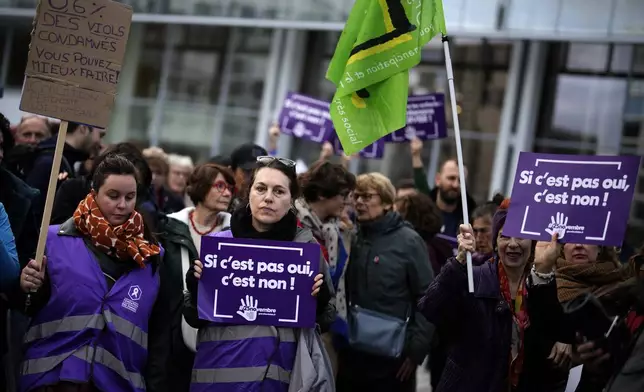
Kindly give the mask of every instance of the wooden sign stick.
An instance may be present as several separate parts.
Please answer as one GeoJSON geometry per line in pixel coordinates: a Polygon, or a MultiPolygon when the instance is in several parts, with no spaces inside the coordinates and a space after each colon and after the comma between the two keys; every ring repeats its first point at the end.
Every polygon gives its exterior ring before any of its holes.
{"type": "Polygon", "coordinates": [[[61,121],[56,144],[50,175],[43,215],[41,224],[36,253],[35,260],[41,268],[44,254],[48,230],[50,223],[53,206],[54,203],[59,174],[65,143],[68,125],[68,121],[61,121]]]}

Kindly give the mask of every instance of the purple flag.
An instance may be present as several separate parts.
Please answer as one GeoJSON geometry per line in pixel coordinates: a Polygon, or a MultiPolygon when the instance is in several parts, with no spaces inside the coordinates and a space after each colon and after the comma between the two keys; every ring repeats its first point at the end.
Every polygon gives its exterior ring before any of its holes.
{"type": "Polygon", "coordinates": [[[237,324],[269,325],[281,327],[302,328],[311,328],[315,326],[316,310],[316,299],[311,295],[314,279],[318,272],[321,254],[320,248],[318,244],[213,237],[202,237],[201,257],[204,267],[198,288],[198,315],[202,319],[220,323],[237,324]]]}
{"type": "Polygon", "coordinates": [[[396,131],[384,137],[385,142],[392,143],[402,143],[407,142],[415,136],[422,140],[430,140],[443,138],[447,138],[447,129],[445,111],[445,96],[441,93],[413,96],[408,97],[407,112],[407,124],[405,128],[396,131]]]}
{"type": "MultiPolygon", "coordinates": [[[[372,144],[366,147],[360,151],[359,156],[366,159],[382,159],[384,152],[385,144],[384,139],[381,138],[372,144]]],[[[335,133],[333,133],[330,142],[332,142],[336,154],[341,154],[345,150],[343,150],[340,142],[335,133]]]]}
{"type": "Polygon", "coordinates": [[[588,156],[544,154],[521,152],[513,187],[510,207],[503,232],[507,236],[546,241],[556,232],[563,243],[578,243],[611,246],[621,246],[623,241],[636,182],[641,158],[636,156],[588,156]]]}
{"type": "Polygon", "coordinates": [[[329,103],[327,102],[295,93],[288,93],[279,116],[279,123],[280,131],[285,134],[319,143],[321,143],[328,138],[329,134],[333,132],[333,125],[330,118],[329,107],[329,103]]]}

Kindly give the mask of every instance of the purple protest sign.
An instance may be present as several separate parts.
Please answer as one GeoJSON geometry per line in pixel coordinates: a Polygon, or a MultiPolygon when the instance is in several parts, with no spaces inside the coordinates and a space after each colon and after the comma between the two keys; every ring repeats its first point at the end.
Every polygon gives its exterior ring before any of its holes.
{"type": "Polygon", "coordinates": [[[422,140],[430,140],[443,138],[447,138],[447,129],[445,111],[445,97],[443,93],[409,96],[407,107],[407,123],[406,127],[389,134],[384,137],[385,142],[392,143],[400,143],[407,142],[415,136],[422,140]]]}
{"type": "Polygon", "coordinates": [[[442,234],[436,234],[436,237],[440,238],[448,242],[452,247],[453,253],[455,257],[457,254],[458,246],[458,242],[457,238],[449,236],[442,234]]]}
{"type": "MultiPolygon", "coordinates": [[[[384,139],[381,138],[372,144],[366,147],[360,151],[359,155],[361,158],[372,159],[380,159],[384,156],[384,152],[385,144],[384,139]]],[[[344,153],[340,142],[334,132],[329,141],[333,144],[334,150],[337,154],[344,153]]]]}
{"type": "Polygon", "coordinates": [[[302,328],[311,328],[315,326],[316,310],[316,299],[311,295],[314,279],[319,268],[320,256],[320,248],[317,244],[215,237],[202,237],[201,258],[204,266],[198,289],[198,314],[201,319],[222,323],[237,324],[269,325],[281,327],[302,328]]]}
{"type": "Polygon", "coordinates": [[[321,100],[316,99],[295,93],[288,93],[278,119],[280,131],[285,134],[319,143],[321,143],[329,137],[329,134],[333,132],[333,125],[330,118],[329,107],[329,103],[321,100]]]}
{"type": "Polygon", "coordinates": [[[558,233],[561,242],[590,244],[612,246],[621,246],[624,237],[641,158],[636,156],[589,156],[542,154],[522,152],[519,159],[507,218],[503,231],[504,235],[537,240],[549,241],[553,233],[558,233]]]}

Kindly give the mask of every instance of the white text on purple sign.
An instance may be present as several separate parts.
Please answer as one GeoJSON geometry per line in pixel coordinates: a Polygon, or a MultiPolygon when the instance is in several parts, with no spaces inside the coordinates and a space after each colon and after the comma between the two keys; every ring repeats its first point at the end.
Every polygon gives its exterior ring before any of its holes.
{"type": "Polygon", "coordinates": [[[208,268],[232,271],[221,278],[221,284],[224,286],[267,289],[272,290],[295,290],[295,276],[299,275],[311,277],[314,272],[311,267],[311,263],[309,260],[304,264],[289,264],[274,262],[256,261],[252,259],[242,260],[233,259],[233,256],[219,259],[217,254],[208,254],[204,256],[204,268],[208,268]],[[264,273],[277,273],[282,274],[286,271],[290,276],[288,280],[284,279],[278,279],[258,278],[264,273]],[[235,276],[235,271],[242,272],[250,272],[254,274],[250,276],[235,276]]]}
{"type": "Polygon", "coordinates": [[[628,175],[624,175],[617,178],[573,177],[566,175],[560,176],[552,175],[548,172],[536,175],[534,170],[525,170],[520,173],[519,184],[526,185],[536,185],[545,188],[534,194],[534,202],[541,203],[564,205],[595,206],[607,206],[610,194],[610,191],[619,190],[626,192],[631,186],[628,182],[628,175]],[[603,197],[598,195],[589,195],[583,194],[589,190],[596,190],[601,189],[605,190],[603,197]],[[567,190],[573,192],[571,195],[567,190]]]}

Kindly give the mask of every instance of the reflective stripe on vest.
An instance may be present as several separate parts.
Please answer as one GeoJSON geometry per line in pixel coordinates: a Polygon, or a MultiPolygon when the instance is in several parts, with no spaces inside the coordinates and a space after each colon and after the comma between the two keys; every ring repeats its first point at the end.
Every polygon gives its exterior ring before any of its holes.
{"type": "Polygon", "coordinates": [[[68,358],[72,356],[87,362],[100,364],[110,369],[124,379],[128,381],[136,388],[141,389],[145,389],[145,382],[143,376],[139,373],[127,371],[124,364],[115,356],[101,347],[93,347],[85,346],[73,352],[60,355],[28,360],[22,363],[22,375],[28,375],[49,372],[68,358]]]}
{"type": "Polygon", "coordinates": [[[294,330],[289,328],[270,328],[265,326],[249,325],[240,325],[233,328],[228,328],[217,326],[213,326],[204,328],[199,331],[198,342],[211,342],[228,341],[241,340],[253,338],[276,337],[279,335],[280,342],[296,342],[294,330]]]}
{"type": "Polygon", "coordinates": [[[57,333],[70,332],[78,332],[88,328],[101,330],[106,327],[106,322],[114,325],[116,332],[130,339],[147,350],[148,335],[142,329],[130,322],[106,309],[103,314],[99,314],[80,316],[71,316],[56,320],[32,326],[28,331],[25,337],[25,343],[29,343],[39,339],[51,337],[57,333]]]}
{"type": "Polygon", "coordinates": [[[288,384],[290,381],[290,372],[276,365],[270,365],[268,372],[266,366],[237,368],[209,369],[193,369],[192,374],[192,383],[206,384],[221,383],[259,382],[266,378],[279,381],[288,384]]]}

